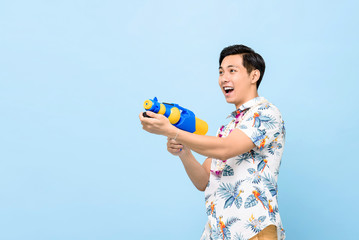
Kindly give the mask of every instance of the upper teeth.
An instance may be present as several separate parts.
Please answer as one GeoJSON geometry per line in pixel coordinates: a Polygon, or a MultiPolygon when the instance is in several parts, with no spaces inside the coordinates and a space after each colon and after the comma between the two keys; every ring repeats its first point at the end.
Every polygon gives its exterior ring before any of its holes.
{"type": "Polygon", "coordinates": [[[224,90],[233,90],[233,88],[231,87],[224,87],[224,90]]]}

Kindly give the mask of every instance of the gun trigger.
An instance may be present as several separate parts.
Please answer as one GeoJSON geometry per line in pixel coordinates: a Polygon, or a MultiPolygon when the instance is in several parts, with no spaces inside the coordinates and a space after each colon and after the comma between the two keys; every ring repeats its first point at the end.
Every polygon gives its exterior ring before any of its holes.
{"type": "Polygon", "coordinates": [[[152,117],[148,116],[146,112],[143,112],[143,117],[150,118],[152,117]]]}

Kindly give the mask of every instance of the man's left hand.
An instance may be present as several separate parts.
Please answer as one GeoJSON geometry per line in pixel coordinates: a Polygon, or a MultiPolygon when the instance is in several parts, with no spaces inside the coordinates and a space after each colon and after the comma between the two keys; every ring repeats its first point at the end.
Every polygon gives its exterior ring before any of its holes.
{"type": "Polygon", "coordinates": [[[139,116],[139,117],[144,130],[151,133],[160,135],[169,136],[170,132],[177,128],[173,126],[168,119],[168,118],[161,114],[157,114],[150,111],[146,111],[146,114],[150,117],[148,118],[144,117],[142,112],[139,116]]]}

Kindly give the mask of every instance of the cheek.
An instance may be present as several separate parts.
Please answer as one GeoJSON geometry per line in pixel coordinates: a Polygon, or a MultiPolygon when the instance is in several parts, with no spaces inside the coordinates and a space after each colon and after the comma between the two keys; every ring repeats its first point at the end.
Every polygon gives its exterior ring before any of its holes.
{"type": "Polygon", "coordinates": [[[246,88],[251,85],[249,80],[247,79],[242,78],[240,79],[236,82],[237,89],[238,88],[242,88],[240,89],[246,88]]]}
{"type": "Polygon", "coordinates": [[[236,83],[235,88],[238,89],[242,89],[243,87],[243,82],[240,82],[240,81],[236,83]]]}

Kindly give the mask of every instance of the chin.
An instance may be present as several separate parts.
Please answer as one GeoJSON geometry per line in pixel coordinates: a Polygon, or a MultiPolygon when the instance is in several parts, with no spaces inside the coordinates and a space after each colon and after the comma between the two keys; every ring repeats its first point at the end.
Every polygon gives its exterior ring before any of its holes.
{"type": "Polygon", "coordinates": [[[235,104],[235,100],[233,99],[227,99],[226,97],[226,102],[231,104],[235,104]]]}

